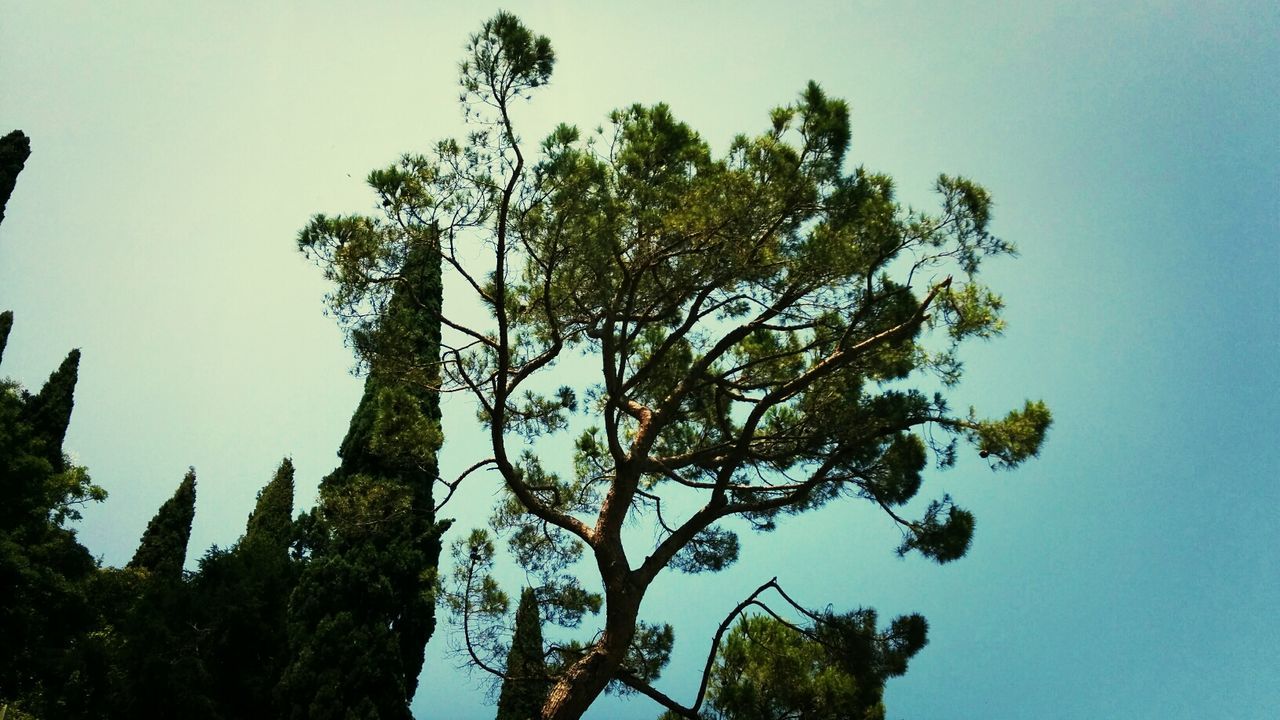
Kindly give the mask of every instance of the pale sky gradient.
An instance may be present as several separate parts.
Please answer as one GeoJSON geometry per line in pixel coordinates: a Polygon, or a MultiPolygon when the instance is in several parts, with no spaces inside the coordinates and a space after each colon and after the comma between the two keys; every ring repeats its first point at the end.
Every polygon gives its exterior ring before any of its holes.
{"type": "MultiPolygon", "coordinates": [[[[659,687],[688,701],[715,622],[739,599],[773,574],[810,606],[876,606],[884,617],[919,611],[931,621],[930,644],[886,693],[890,717],[917,720],[1016,718],[1271,718],[1280,703],[1280,565],[1280,450],[1280,320],[1280,6],[1273,2],[1014,3],[808,2],[612,2],[506,3],[558,51],[554,82],[516,115],[526,139],[536,140],[560,120],[590,128],[621,104],[664,101],[721,151],[734,133],[764,129],[769,107],[790,101],[810,78],[853,108],[852,162],[895,175],[902,198],[923,206],[937,172],[967,175],[988,186],[996,201],[994,231],[1021,246],[1022,258],[992,265],[986,279],[1007,297],[1009,329],[1004,338],[966,352],[969,373],[952,404],[998,415],[1029,397],[1046,399],[1057,418],[1042,457],[1011,474],[992,475],[974,457],[927,479],[921,498],[950,493],[978,516],[971,555],[946,567],[891,554],[900,537],[885,519],[859,505],[837,505],[744,544],[741,562],[718,576],[667,576],[653,588],[642,615],[677,625],[676,653],[659,687]]],[[[86,513],[80,538],[109,565],[127,562],[148,519],[194,464],[199,495],[188,565],[210,545],[235,542],[258,491],[284,454],[294,457],[303,508],[328,470],[361,390],[337,326],[322,314],[320,273],[293,250],[295,234],[312,213],[373,210],[366,172],[462,130],[454,76],[466,37],[498,8],[453,2],[323,3],[77,3],[0,1],[0,133],[23,128],[34,146],[0,229],[0,307],[16,314],[2,372],[36,388],[72,346],[84,350],[68,447],[112,497],[86,513]]],[[[445,624],[432,640],[416,711],[420,718],[491,719],[482,679],[459,672],[445,624]]],[[[451,402],[442,469],[447,475],[486,455],[468,407],[451,402]]],[[[494,481],[480,477],[447,513],[460,519],[454,535],[484,522],[494,481]]],[[[599,704],[589,718],[655,718],[659,707],[640,697],[599,704]]]]}

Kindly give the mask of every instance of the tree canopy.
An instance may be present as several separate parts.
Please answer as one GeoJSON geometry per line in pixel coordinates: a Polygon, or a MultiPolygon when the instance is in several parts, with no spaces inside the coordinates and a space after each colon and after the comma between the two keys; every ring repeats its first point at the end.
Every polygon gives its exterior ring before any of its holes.
{"type": "Polygon", "coordinates": [[[905,673],[908,660],[925,645],[927,626],[923,617],[916,615],[899,617],[883,633],[876,628],[877,615],[874,610],[862,609],[848,613],[807,612],[804,624],[791,623],[769,613],[741,617],[721,647],[719,658],[712,669],[707,703],[711,716],[728,720],[773,720],[777,718],[804,718],[808,720],[884,720],[882,697],[885,680],[905,673]]]}
{"type": "MultiPolygon", "coordinates": [[[[478,325],[460,297],[438,313],[445,332],[439,364],[442,388],[470,393],[487,428],[493,454],[478,462],[498,469],[507,493],[495,516],[495,529],[509,538],[516,558],[546,576],[585,553],[595,563],[606,609],[603,627],[590,643],[572,646],[542,711],[545,718],[578,717],[611,682],[625,682],[691,718],[698,712],[651,689],[662,655],[670,631],[638,621],[645,591],[661,570],[715,571],[737,560],[741,529],[770,530],[781,520],[847,497],[878,506],[902,531],[900,549],[947,563],[966,554],[975,518],[944,493],[911,515],[906,506],[920,493],[927,464],[950,467],[963,440],[997,469],[1013,468],[1037,453],[1051,420],[1045,404],[1031,400],[998,420],[951,412],[943,393],[962,379],[959,346],[1000,334],[1002,299],[978,279],[986,260],[1014,254],[1014,246],[990,233],[991,199],[981,185],[945,174],[936,181],[939,208],[931,213],[898,203],[890,176],[861,167],[846,170],[851,133],[848,106],[810,82],[795,101],[768,112],[762,131],[737,136],[720,155],[665,104],[620,108],[593,134],[563,123],[534,148],[515,130],[514,103],[549,82],[555,59],[551,45],[510,14],[500,13],[471,38],[461,70],[462,104],[474,130],[463,140],[442,140],[429,155],[409,155],[368,177],[385,211],[380,216],[315,216],[298,242],[336,284],[328,300],[371,366],[396,350],[359,342],[368,318],[390,317],[408,258],[428,247],[488,314],[478,325]],[[544,441],[568,432],[576,436],[573,463],[550,467],[544,441]],[[653,523],[658,539],[649,547],[627,547],[622,526],[638,519],[653,523]],[[591,378],[557,373],[556,364],[582,353],[592,360],[591,378]]],[[[462,560],[485,546],[481,535],[462,560]]]]}

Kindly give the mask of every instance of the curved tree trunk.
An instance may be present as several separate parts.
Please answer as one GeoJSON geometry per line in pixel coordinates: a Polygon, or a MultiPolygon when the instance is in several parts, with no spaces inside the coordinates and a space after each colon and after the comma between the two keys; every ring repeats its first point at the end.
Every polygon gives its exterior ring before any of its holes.
{"type": "Polygon", "coordinates": [[[634,586],[629,572],[607,574],[605,591],[606,621],[603,633],[582,658],[571,665],[558,679],[551,689],[541,712],[542,720],[578,720],[605,689],[622,665],[636,631],[638,612],[645,588],[634,586]]]}

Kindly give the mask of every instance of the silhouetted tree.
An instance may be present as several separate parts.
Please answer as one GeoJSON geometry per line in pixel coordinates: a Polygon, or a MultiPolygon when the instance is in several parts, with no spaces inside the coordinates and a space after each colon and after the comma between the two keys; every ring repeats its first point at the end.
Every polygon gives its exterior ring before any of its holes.
{"type": "Polygon", "coordinates": [[[505,675],[499,697],[496,720],[536,720],[545,701],[550,685],[544,651],[537,597],[533,588],[527,586],[522,592],[515,618],[515,626],[505,669],[505,675]]]}
{"type": "Polygon", "coordinates": [[[12,311],[4,311],[0,313],[0,361],[3,361],[3,355],[12,326],[13,320],[13,315],[12,311]]]}
{"type": "MultiPolygon", "coordinates": [[[[86,470],[66,462],[62,446],[72,409],[79,353],[73,350],[37,394],[32,395],[10,380],[0,380],[0,631],[0,700],[45,717],[73,717],[81,715],[90,699],[81,670],[92,652],[90,632],[95,626],[95,611],[85,588],[97,565],[67,523],[80,517],[79,508],[87,502],[104,500],[106,493],[92,483],[86,470]]],[[[0,345],[4,344],[13,314],[0,314],[0,345]]]]}
{"type": "Polygon", "coordinates": [[[6,205],[15,187],[17,177],[23,169],[26,161],[30,155],[30,142],[26,135],[21,130],[15,130],[0,138],[0,224],[4,218],[6,205]]]}
{"type": "Polygon", "coordinates": [[[175,582],[181,579],[195,510],[196,488],[196,472],[191,468],[186,474],[172,497],[163,503],[146,527],[139,545],[127,567],[146,570],[156,577],[175,582]]]}
{"type": "Polygon", "coordinates": [[[192,620],[203,630],[200,652],[209,676],[210,696],[221,717],[267,720],[280,717],[280,709],[274,692],[288,661],[287,605],[300,573],[299,562],[290,557],[289,550],[293,540],[294,466],[285,458],[273,478],[260,492],[242,539],[228,551],[214,547],[206,553],[191,581],[193,601],[192,620]]]}

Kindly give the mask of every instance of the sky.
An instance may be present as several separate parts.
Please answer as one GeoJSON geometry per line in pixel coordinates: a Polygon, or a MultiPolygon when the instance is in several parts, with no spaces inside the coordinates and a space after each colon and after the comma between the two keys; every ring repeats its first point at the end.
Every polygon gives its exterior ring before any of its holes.
{"type": "MultiPolygon", "coordinates": [[[[676,652],[658,687],[682,701],[691,699],[714,625],[739,600],[773,575],[808,606],[925,614],[931,642],[886,692],[889,718],[1266,718],[1280,705],[1280,562],[1280,450],[1280,320],[1280,6],[1272,2],[789,2],[596,2],[504,4],[552,42],[559,60],[551,84],[515,114],[526,138],[537,139],[562,120],[591,129],[614,107],[663,101],[721,152],[734,134],[767,128],[767,112],[814,80],[852,107],[851,163],[894,175],[901,199],[927,209],[938,172],[973,177],[995,197],[993,230],[1022,251],[989,266],[985,280],[1006,297],[1008,328],[1003,338],[964,351],[968,373],[951,404],[998,416],[1028,398],[1044,398],[1056,419],[1041,457],[1010,473],[993,474],[975,457],[927,477],[922,497],[950,493],[978,517],[970,555],[945,567],[891,552],[901,538],[886,519],[855,503],[829,507],[744,542],[740,562],[716,576],[666,575],[653,586],[641,616],[676,625],[676,652]]],[[[127,562],[147,521],[192,465],[200,478],[188,566],[210,545],[236,542],[256,494],[285,455],[297,466],[298,508],[311,506],[361,392],[339,327],[323,313],[324,280],[295,249],[296,233],[312,214],[374,210],[366,173],[463,131],[455,81],[465,39],[499,8],[459,2],[108,3],[0,0],[0,134],[22,128],[34,147],[0,227],[0,308],[16,312],[2,373],[37,388],[73,346],[84,352],[67,447],[111,495],[80,523],[80,539],[109,566],[127,562]]],[[[419,718],[492,718],[487,682],[461,668],[454,632],[443,623],[431,642],[415,710],[419,718]]],[[[487,455],[468,405],[446,403],[445,476],[487,455]]],[[[457,534],[484,523],[497,485],[481,474],[449,506],[457,534]]],[[[588,718],[655,718],[660,708],[639,697],[600,701],[588,718]]]]}

